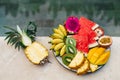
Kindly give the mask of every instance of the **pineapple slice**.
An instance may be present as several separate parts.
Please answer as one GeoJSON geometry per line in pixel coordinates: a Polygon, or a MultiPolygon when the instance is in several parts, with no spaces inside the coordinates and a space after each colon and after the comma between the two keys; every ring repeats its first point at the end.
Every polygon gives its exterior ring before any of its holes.
{"type": "Polygon", "coordinates": [[[76,69],[83,64],[84,60],[84,54],[78,51],[77,50],[77,54],[76,55],[68,66],[69,68],[76,69]]]}
{"type": "Polygon", "coordinates": [[[89,64],[90,64],[88,60],[87,61],[86,57],[84,62],[83,65],[82,65],[78,68],[77,73],[79,75],[85,74],[89,69],[89,64]]]}
{"type": "Polygon", "coordinates": [[[37,42],[33,42],[30,46],[27,47],[24,51],[27,57],[32,63],[36,64],[40,64],[41,62],[42,61],[46,58],[48,57],[48,50],[41,44],[37,42]]]}
{"type": "Polygon", "coordinates": [[[90,62],[90,69],[93,73],[94,72],[98,69],[98,65],[92,64],[90,62]]]}

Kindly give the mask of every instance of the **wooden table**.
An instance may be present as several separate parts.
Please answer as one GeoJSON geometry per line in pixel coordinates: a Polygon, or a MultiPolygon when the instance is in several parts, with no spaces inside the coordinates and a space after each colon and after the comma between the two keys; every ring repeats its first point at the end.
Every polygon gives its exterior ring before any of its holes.
{"type": "MultiPolygon", "coordinates": [[[[42,66],[38,65],[34,65],[28,61],[28,60],[24,54],[25,53],[21,50],[19,51],[14,49],[14,47],[10,47],[12,46],[6,44],[6,41],[4,41],[4,37],[0,37],[0,80],[120,80],[120,37],[113,37],[113,43],[111,47],[111,55],[109,60],[107,64],[100,70],[94,73],[88,75],[80,76],[76,75],[75,73],[68,70],[64,68],[58,63],[53,54],[52,51],[49,50],[49,59],[51,63],[48,63],[42,66]]],[[[38,37],[38,41],[40,42],[49,49],[50,48],[50,44],[48,44],[48,41],[50,41],[50,38],[48,37],[38,37]]]]}

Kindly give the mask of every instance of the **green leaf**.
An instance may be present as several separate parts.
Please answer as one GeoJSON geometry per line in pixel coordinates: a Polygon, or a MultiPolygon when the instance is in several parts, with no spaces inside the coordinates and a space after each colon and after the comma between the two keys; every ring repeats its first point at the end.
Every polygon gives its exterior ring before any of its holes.
{"type": "MultiPolygon", "coordinates": [[[[6,28],[12,31],[6,32],[5,34],[8,35],[6,36],[5,40],[7,40],[7,44],[11,44],[12,47],[14,45],[15,49],[18,48],[18,50],[20,50],[20,48],[25,48],[26,46],[23,43],[22,41],[23,41],[23,35],[25,40],[26,39],[25,37],[29,37],[27,39],[30,38],[30,40],[32,40],[32,42],[33,42],[36,35],[37,27],[36,24],[34,22],[29,22],[29,23],[26,29],[26,31],[25,30],[21,30],[22,32],[21,34],[18,31],[13,28],[12,28],[8,26],[4,26],[4,28],[6,28]],[[21,35],[21,34],[23,34],[21,35]]],[[[27,40],[26,42],[28,42],[27,40]]]]}
{"type": "Polygon", "coordinates": [[[7,32],[4,34],[11,34],[13,32],[7,32]]]}
{"type": "Polygon", "coordinates": [[[35,39],[35,38],[37,30],[37,25],[33,22],[29,22],[29,24],[28,24],[26,32],[27,34],[32,40],[33,42],[35,39]]]}
{"type": "Polygon", "coordinates": [[[5,26],[3,27],[12,31],[16,32],[18,31],[8,26],[5,26]]]}
{"type": "Polygon", "coordinates": [[[15,49],[19,46],[19,42],[18,41],[15,45],[15,49]]]}
{"type": "Polygon", "coordinates": [[[12,44],[12,47],[15,43],[19,42],[18,38],[16,37],[15,36],[12,40],[11,46],[12,44]]]}

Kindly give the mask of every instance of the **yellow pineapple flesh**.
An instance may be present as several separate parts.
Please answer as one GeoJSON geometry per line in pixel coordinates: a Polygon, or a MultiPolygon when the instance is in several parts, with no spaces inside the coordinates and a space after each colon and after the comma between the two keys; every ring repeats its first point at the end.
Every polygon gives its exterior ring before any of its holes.
{"type": "Polygon", "coordinates": [[[27,57],[32,63],[36,64],[40,64],[41,62],[42,61],[46,58],[48,57],[48,50],[41,44],[37,42],[34,42],[30,45],[24,50],[27,57]]]}

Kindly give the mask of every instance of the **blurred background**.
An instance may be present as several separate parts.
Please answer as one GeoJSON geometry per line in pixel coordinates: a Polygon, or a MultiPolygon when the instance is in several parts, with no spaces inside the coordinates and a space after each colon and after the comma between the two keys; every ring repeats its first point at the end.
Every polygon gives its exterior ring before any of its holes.
{"type": "Polygon", "coordinates": [[[84,16],[94,21],[103,27],[105,31],[105,35],[106,34],[113,36],[120,36],[120,0],[0,0],[0,36],[4,36],[4,33],[7,31],[2,27],[5,26],[10,26],[16,28],[16,25],[18,25],[23,28],[30,22],[28,21],[34,21],[38,26],[37,35],[40,36],[47,36],[52,33],[52,28],[57,27],[58,24],[63,24],[67,17],[72,15],[77,17],[84,16]]]}

